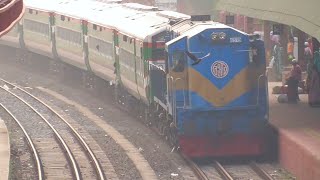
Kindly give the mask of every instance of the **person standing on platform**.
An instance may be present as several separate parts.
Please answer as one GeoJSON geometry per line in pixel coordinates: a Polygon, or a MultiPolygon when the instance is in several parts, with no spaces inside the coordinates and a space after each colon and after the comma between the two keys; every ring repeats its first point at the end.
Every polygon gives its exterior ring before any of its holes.
{"type": "Polygon", "coordinates": [[[316,51],[315,54],[314,62],[313,62],[316,67],[316,68],[318,72],[320,77],[320,51],[319,53],[320,49],[319,48],[319,51],[316,51]]]}
{"type": "MultiPolygon", "coordinates": [[[[312,57],[307,63],[307,70],[306,68],[307,76],[306,83],[307,91],[309,90],[311,81],[312,73],[312,69],[314,65],[314,60],[312,60],[312,57]]],[[[315,60],[318,55],[319,57],[319,53],[316,51],[314,54],[314,58],[315,60]]]]}
{"type": "Polygon", "coordinates": [[[308,68],[304,66],[306,66],[310,63],[313,64],[313,58],[311,49],[308,42],[305,42],[304,44],[305,46],[304,51],[304,55],[305,59],[303,63],[299,63],[303,66],[301,67],[305,67],[306,69],[308,68]]]}
{"type": "MultiPolygon", "coordinates": [[[[320,78],[319,74],[320,74],[318,70],[316,65],[313,65],[312,68],[312,75],[311,77],[309,90],[308,94],[308,98],[309,104],[311,107],[316,107],[314,106],[320,107],[320,78]]],[[[320,58],[319,53],[317,55],[318,57],[316,58],[320,58]]]]}
{"type": "Polygon", "coordinates": [[[300,101],[298,93],[298,85],[301,80],[302,74],[301,68],[299,65],[297,60],[295,59],[293,59],[292,62],[292,70],[291,70],[289,78],[287,80],[288,90],[287,92],[288,102],[293,103],[297,103],[297,101],[300,101]]]}
{"type": "Polygon", "coordinates": [[[288,60],[290,64],[291,62],[294,58],[294,38],[290,36],[289,39],[287,46],[288,60]]]}
{"type": "Polygon", "coordinates": [[[279,41],[277,42],[276,43],[273,48],[273,55],[276,75],[276,79],[279,80],[283,79],[282,78],[282,60],[281,49],[281,45],[279,41]]]}

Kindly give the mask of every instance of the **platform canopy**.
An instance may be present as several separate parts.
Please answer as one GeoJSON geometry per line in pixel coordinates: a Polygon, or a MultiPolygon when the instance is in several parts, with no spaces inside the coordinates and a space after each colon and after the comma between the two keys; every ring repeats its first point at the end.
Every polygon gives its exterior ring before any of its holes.
{"type": "Polygon", "coordinates": [[[316,38],[320,41],[320,13],[318,13],[320,6],[320,0],[310,0],[306,1],[298,0],[238,0],[217,0],[217,2],[213,8],[220,11],[227,11],[232,13],[241,14],[247,16],[264,20],[267,20],[293,26],[316,38]]]}
{"type": "Polygon", "coordinates": [[[178,8],[182,12],[189,14],[214,14],[218,11],[225,11],[250,17],[259,19],[272,21],[288,25],[291,25],[318,39],[320,42],[320,13],[318,13],[320,6],[320,0],[309,0],[305,1],[299,0],[178,0],[178,8]]]}

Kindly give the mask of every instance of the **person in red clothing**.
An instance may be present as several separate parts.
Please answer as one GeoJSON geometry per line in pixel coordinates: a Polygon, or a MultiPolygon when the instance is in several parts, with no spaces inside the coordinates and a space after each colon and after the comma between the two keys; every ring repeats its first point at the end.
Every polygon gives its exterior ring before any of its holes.
{"type": "Polygon", "coordinates": [[[300,101],[298,93],[298,85],[301,80],[302,74],[301,68],[299,65],[297,60],[295,59],[293,59],[292,62],[292,70],[291,70],[289,78],[287,80],[288,90],[287,92],[288,102],[292,103],[296,103],[298,99],[299,102],[300,101]]]}

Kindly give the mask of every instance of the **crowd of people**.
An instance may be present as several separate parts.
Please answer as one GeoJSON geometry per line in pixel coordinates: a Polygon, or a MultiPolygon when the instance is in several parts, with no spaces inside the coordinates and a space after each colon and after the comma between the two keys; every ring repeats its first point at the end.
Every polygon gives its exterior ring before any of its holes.
{"type": "MultiPolygon", "coordinates": [[[[307,40],[304,44],[304,56],[298,60],[296,58],[294,55],[294,39],[292,35],[288,39],[287,49],[286,47],[287,53],[288,61],[292,66],[289,75],[285,80],[285,85],[287,85],[286,98],[289,103],[296,103],[300,100],[298,90],[299,86],[303,86],[304,90],[308,93],[308,102],[310,106],[315,107],[320,107],[320,49],[313,51],[314,49],[312,41],[312,38],[307,39],[307,40]],[[302,72],[306,72],[308,78],[304,79],[302,77],[302,72]]],[[[275,73],[277,81],[282,79],[282,73],[284,69],[283,65],[287,63],[283,59],[283,52],[281,51],[280,36],[278,35],[273,35],[273,31],[270,34],[270,39],[273,44],[272,53],[272,58],[269,67],[271,67],[275,73]]],[[[278,101],[282,102],[283,100],[278,101]]]]}
{"type": "MultiPolygon", "coordinates": [[[[304,54],[307,70],[306,89],[308,93],[308,102],[310,106],[315,107],[320,107],[320,51],[319,53],[320,49],[319,50],[312,53],[309,42],[305,42],[305,45],[304,54]]],[[[297,103],[297,101],[300,101],[298,91],[299,84],[302,80],[302,70],[297,60],[293,58],[291,62],[292,64],[292,70],[291,68],[290,76],[286,79],[286,83],[288,86],[287,96],[288,98],[288,102],[293,103],[297,103]]]]}

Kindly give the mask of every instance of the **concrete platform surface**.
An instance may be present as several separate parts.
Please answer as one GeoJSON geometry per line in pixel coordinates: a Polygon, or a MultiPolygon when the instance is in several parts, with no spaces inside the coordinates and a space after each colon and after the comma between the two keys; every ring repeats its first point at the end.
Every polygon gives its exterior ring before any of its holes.
{"type": "Polygon", "coordinates": [[[8,178],[9,169],[10,151],[10,147],[8,133],[7,129],[3,121],[3,120],[0,119],[0,180],[7,180],[8,178]]]}
{"type": "Polygon", "coordinates": [[[279,160],[283,167],[288,170],[300,180],[320,180],[320,108],[311,108],[308,104],[308,97],[306,94],[300,95],[301,101],[296,104],[286,104],[288,103],[281,104],[277,102],[277,95],[271,94],[272,87],[276,85],[281,85],[281,81],[280,83],[269,83],[270,115],[270,121],[272,125],[278,129],[279,135],[279,160]]]}

